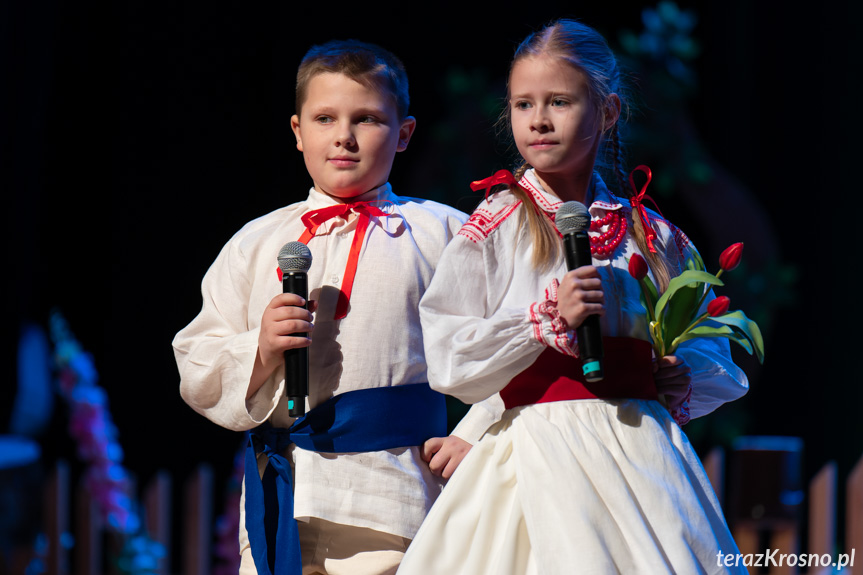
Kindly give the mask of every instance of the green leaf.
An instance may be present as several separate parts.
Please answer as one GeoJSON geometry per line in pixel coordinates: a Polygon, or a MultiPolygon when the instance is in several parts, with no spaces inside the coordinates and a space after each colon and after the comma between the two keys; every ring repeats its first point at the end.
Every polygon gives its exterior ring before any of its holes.
{"type": "Polygon", "coordinates": [[[639,281],[642,291],[642,295],[645,301],[642,302],[647,310],[650,311],[654,309],[658,299],[658,291],[655,285],[648,275],[639,281]]]}
{"type": "Polygon", "coordinates": [[[667,289],[657,303],[655,310],[657,318],[661,316],[667,302],[679,289],[700,283],[719,286],[723,286],[725,284],[713,275],[706,272],[687,270],[671,280],[667,289]]]}
{"type": "Polygon", "coordinates": [[[685,331],[696,318],[698,311],[698,305],[702,292],[697,286],[687,286],[678,289],[668,301],[665,314],[661,321],[663,337],[665,341],[671,342],[685,331]]]}
{"type": "Polygon", "coordinates": [[[701,325],[676,338],[672,343],[668,354],[672,353],[683,342],[700,337],[725,337],[741,345],[749,354],[753,354],[753,347],[749,339],[732,328],[724,325],[716,327],[712,326],[701,325]]]}
{"type": "Polygon", "coordinates": [[[639,297],[639,301],[645,309],[647,318],[649,322],[654,321],[653,314],[653,309],[650,305],[646,298],[647,295],[643,289],[642,290],[639,297]]]}
{"type": "Polygon", "coordinates": [[[686,270],[669,282],[668,289],[662,294],[655,307],[655,316],[660,323],[661,332],[665,341],[671,341],[685,330],[697,316],[699,302],[707,284],[720,286],[724,283],[713,275],[706,272],[691,270],[686,270]]]}
{"type": "Polygon", "coordinates": [[[758,326],[755,322],[750,320],[742,311],[739,310],[719,316],[710,318],[709,320],[729,326],[746,337],[752,343],[756,356],[761,364],[763,363],[764,351],[764,345],[762,335],[758,326]]]}
{"type": "Polygon", "coordinates": [[[664,346],[657,322],[651,321],[648,326],[651,337],[653,341],[654,350],[656,350],[657,357],[660,357],[666,355],[663,350],[664,350],[664,346]]]}
{"type": "Polygon", "coordinates": [[[686,264],[686,268],[690,270],[699,271],[706,271],[706,268],[702,258],[698,252],[694,249],[690,252],[691,258],[687,258],[686,264]]]}

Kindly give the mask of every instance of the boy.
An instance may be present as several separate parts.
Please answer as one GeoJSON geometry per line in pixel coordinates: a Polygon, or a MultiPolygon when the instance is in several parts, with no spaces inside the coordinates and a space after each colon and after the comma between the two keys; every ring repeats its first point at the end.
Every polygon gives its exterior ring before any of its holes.
{"type": "MultiPolygon", "coordinates": [[[[416,120],[408,114],[407,78],[400,60],[378,46],[354,41],[336,41],[312,48],[303,59],[297,75],[297,113],[290,122],[314,185],[307,200],[285,207],[248,223],[227,243],[202,282],[203,311],[178,334],[173,343],[181,377],[180,394],[190,406],[216,423],[234,430],[254,429],[246,462],[244,517],[241,521],[241,573],[301,573],[296,555],[302,556],[303,573],[394,573],[407,546],[440,490],[438,475],[449,476],[471,446],[457,437],[424,439],[441,434],[442,397],[428,390],[418,305],[446,243],[456,234],[468,216],[444,205],[394,195],[387,181],[395,154],[407,148],[416,120]],[[292,423],[285,394],[283,351],[309,346],[309,418],[314,417],[311,445],[292,435],[291,441],[279,441],[292,423]],[[282,294],[275,259],[283,244],[298,240],[307,244],[314,258],[308,274],[310,313],[300,295],[282,294]],[[319,429],[321,420],[338,429],[344,412],[333,407],[335,401],[366,397],[347,422],[360,430],[347,438],[370,433],[375,442],[396,427],[421,436],[406,447],[404,443],[369,449],[342,442],[342,436],[319,429]],[[263,508],[273,489],[278,491],[278,520],[268,502],[265,522],[263,508]],[[382,417],[366,415],[382,405],[392,405],[382,417]],[[393,399],[393,390],[409,392],[407,399],[393,399]],[[437,423],[421,430],[421,421],[432,419],[437,423]],[[251,474],[257,464],[263,483],[251,474]]],[[[477,432],[485,430],[484,417],[470,417],[477,432]]],[[[465,437],[478,440],[478,434],[467,430],[465,437]]]]}

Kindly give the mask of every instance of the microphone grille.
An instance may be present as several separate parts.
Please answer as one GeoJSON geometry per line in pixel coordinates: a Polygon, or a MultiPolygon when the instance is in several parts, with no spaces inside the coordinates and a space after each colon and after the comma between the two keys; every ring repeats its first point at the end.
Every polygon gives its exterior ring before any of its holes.
{"type": "Polygon", "coordinates": [[[307,245],[298,241],[293,241],[284,245],[279,252],[278,257],[278,263],[282,273],[303,272],[307,272],[311,266],[312,260],[312,255],[307,245]]]}
{"type": "Polygon", "coordinates": [[[591,218],[587,208],[584,204],[576,201],[567,201],[562,204],[555,217],[555,223],[559,231],[563,234],[575,233],[587,230],[591,222],[591,218]]]}

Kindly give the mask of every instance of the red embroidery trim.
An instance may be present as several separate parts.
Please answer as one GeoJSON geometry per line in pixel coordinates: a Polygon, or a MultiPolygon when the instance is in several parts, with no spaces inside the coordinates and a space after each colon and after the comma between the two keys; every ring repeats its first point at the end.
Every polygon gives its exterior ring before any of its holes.
{"type": "Polygon", "coordinates": [[[677,424],[681,427],[690,421],[691,417],[690,416],[689,402],[691,398],[692,390],[692,385],[690,382],[686,396],[679,406],[671,409],[670,414],[677,424]]]}
{"type": "Polygon", "coordinates": [[[529,317],[533,325],[534,338],[548,346],[552,346],[559,352],[568,356],[577,357],[578,353],[573,341],[570,337],[570,332],[566,323],[557,309],[558,295],[557,291],[559,283],[555,277],[545,291],[546,301],[532,303],[529,309],[529,317]],[[553,335],[550,341],[543,336],[542,323],[547,319],[550,323],[553,335]]]}
{"type": "Polygon", "coordinates": [[[563,201],[550,202],[541,191],[540,191],[526,178],[522,178],[520,184],[522,188],[529,192],[530,196],[533,198],[534,204],[544,211],[550,213],[556,212],[557,209],[562,205],[563,201]]]}
{"type": "Polygon", "coordinates": [[[667,222],[672,232],[675,244],[680,254],[684,254],[686,249],[691,243],[691,242],[684,232],[669,222],[667,222]]]}
{"type": "Polygon", "coordinates": [[[480,242],[489,236],[491,232],[501,225],[515,210],[522,202],[519,201],[514,204],[507,206],[495,213],[479,208],[471,215],[467,222],[463,225],[458,234],[476,243],[480,242]]]}

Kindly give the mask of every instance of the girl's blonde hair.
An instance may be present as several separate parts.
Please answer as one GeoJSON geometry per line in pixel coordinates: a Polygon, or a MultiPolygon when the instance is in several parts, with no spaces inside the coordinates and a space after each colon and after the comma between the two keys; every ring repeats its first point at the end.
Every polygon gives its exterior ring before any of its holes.
{"type": "MultiPolygon", "coordinates": [[[[603,36],[590,27],[573,20],[561,19],[528,36],[517,48],[510,67],[510,77],[516,63],[526,58],[547,55],[561,58],[584,74],[588,87],[589,98],[600,118],[610,96],[614,93],[620,98],[623,118],[628,107],[616,58],[603,36]]],[[[537,270],[547,270],[559,259],[561,244],[556,230],[550,220],[537,209],[532,209],[533,203],[524,189],[516,187],[511,192],[523,202],[522,221],[526,221],[534,248],[533,263],[537,270]]],[[[626,184],[627,176],[618,125],[620,118],[612,126],[606,126],[597,157],[599,167],[611,172],[622,196],[631,197],[634,193],[626,184]]],[[[672,275],[670,264],[661,254],[649,252],[645,231],[639,218],[634,214],[631,218],[631,228],[637,245],[646,258],[662,292],[666,289],[672,275]]],[[[511,124],[508,86],[506,104],[501,122],[511,131],[511,124]]],[[[524,160],[513,172],[517,181],[530,166],[524,160]]]]}

